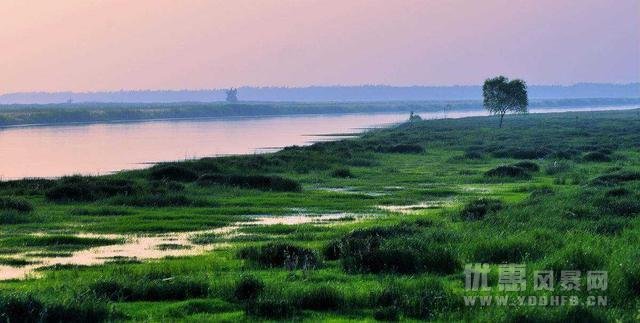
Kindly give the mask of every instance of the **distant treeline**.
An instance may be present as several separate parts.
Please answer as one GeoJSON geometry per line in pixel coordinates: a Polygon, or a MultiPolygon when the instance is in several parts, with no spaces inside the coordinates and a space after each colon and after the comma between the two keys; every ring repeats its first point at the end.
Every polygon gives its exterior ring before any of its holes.
{"type": "MultiPolygon", "coordinates": [[[[367,103],[363,102],[341,103],[238,103],[234,104],[224,103],[83,103],[50,104],[42,105],[0,105],[0,126],[30,125],[37,124],[57,124],[134,121],[157,119],[244,117],[278,115],[321,114],[396,112],[417,112],[440,111],[457,111],[482,109],[482,102],[478,100],[464,100],[462,101],[385,102],[367,103]]],[[[640,98],[634,99],[573,99],[551,100],[531,100],[530,108],[616,106],[640,104],[640,98]]]]}
{"type": "MultiPolygon", "coordinates": [[[[396,86],[367,85],[363,86],[323,86],[301,87],[239,87],[238,92],[238,97],[241,101],[298,102],[325,102],[329,101],[344,102],[454,100],[479,100],[482,96],[481,86],[410,86],[404,87],[396,86]]],[[[14,103],[25,104],[35,103],[39,104],[73,102],[126,102],[130,103],[171,102],[207,102],[224,101],[226,97],[224,89],[209,89],[205,90],[166,90],[95,92],[35,92],[11,93],[0,95],[0,104],[10,104],[14,103]]],[[[592,98],[635,98],[640,97],[640,83],[620,84],[581,83],[569,86],[547,85],[529,85],[529,97],[533,99],[592,98]]]]}

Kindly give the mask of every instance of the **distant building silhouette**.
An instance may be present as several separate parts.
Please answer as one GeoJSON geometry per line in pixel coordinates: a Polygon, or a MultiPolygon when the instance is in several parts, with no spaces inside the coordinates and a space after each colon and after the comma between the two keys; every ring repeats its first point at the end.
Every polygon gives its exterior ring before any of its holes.
{"type": "Polygon", "coordinates": [[[226,101],[232,103],[238,102],[238,98],[237,95],[238,91],[237,88],[230,88],[230,89],[225,91],[226,95],[226,101]]]}

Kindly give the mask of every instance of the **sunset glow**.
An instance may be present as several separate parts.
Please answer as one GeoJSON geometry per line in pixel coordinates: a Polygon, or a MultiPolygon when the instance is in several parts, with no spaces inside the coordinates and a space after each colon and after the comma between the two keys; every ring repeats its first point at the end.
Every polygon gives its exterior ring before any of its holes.
{"type": "Polygon", "coordinates": [[[339,84],[348,85],[361,84],[422,85],[479,84],[488,76],[499,73],[525,78],[532,84],[568,84],[578,82],[640,82],[640,2],[636,0],[607,1],[603,0],[467,1],[275,1],[166,1],[54,1],[44,2],[9,0],[0,3],[0,41],[3,45],[0,55],[0,92],[33,91],[212,88],[246,85],[268,86],[273,85],[297,86],[339,84]]]}

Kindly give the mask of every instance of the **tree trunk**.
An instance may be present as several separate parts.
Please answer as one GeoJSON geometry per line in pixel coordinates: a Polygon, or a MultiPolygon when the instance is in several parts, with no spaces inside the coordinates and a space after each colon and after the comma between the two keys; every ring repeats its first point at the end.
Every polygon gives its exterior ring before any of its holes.
{"type": "Polygon", "coordinates": [[[505,114],[503,112],[500,117],[499,129],[500,128],[502,128],[503,120],[505,114]]]}

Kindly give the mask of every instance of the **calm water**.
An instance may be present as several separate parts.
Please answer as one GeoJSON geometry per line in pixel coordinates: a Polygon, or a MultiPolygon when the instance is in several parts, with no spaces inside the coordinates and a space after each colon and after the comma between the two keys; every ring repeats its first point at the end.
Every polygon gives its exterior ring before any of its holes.
{"type": "MultiPolygon", "coordinates": [[[[359,132],[371,127],[379,127],[408,120],[408,113],[379,113],[373,114],[318,115],[196,120],[168,121],[155,121],[132,123],[6,128],[0,130],[0,178],[11,179],[30,177],[54,177],[73,174],[102,174],[120,170],[147,167],[148,163],[231,154],[249,154],[271,151],[284,146],[308,144],[315,141],[332,139],[332,137],[318,135],[359,132]]],[[[455,118],[469,116],[486,115],[486,111],[467,111],[463,112],[447,112],[447,118],[455,118]]],[[[443,112],[431,113],[418,113],[424,118],[443,118],[443,112]]],[[[547,112],[559,112],[579,109],[564,108],[543,110],[547,112]]],[[[603,110],[607,107],[600,107],[589,110],[603,110]]]]}

